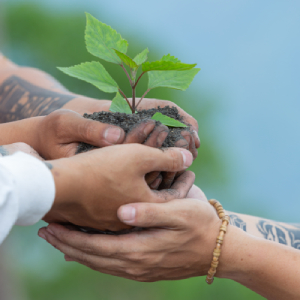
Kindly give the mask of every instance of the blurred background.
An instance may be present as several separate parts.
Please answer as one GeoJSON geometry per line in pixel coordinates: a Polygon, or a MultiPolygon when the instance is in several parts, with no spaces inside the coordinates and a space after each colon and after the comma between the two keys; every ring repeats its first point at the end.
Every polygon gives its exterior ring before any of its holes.
{"type": "MultiPolygon", "coordinates": [[[[170,1],[164,0],[141,1],[133,0],[122,1],[84,0],[52,0],[34,1],[0,0],[0,51],[17,64],[35,67],[50,73],[72,91],[100,99],[111,99],[112,94],[103,94],[90,85],[60,73],[55,66],[68,66],[96,59],[86,52],[84,43],[85,11],[89,12],[101,21],[110,25],[129,41],[129,54],[133,56],[148,46],[151,60],[161,59],[162,55],[170,53],[186,63],[197,63],[201,70],[187,92],[159,89],[153,90],[148,96],[174,101],[198,120],[201,143],[199,155],[192,168],[196,175],[196,182],[208,196],[219,199],[226,209],[287,222],[300,222],[299,218],[300,120],[299,52],[300,44],[300,1],[252,0],[239,1],[203,0],[170,1]]],[[[7,275],[0,280],[11,296],[0,296],[1,300],[46,300],[87,299],[116,300],[219,299],[263,299],[251,291],[232,281],[216,279],[213,286],[207,286],[202,277],[173,282],[140,283],[97,273],[75,263],[65,263],[62,254],[37,237],[37,229],[43,225],[42,221],[35,226],[24,228],[15,228],[0,250],[1,264],[7,275]]],[[[111,70],[113,76],[127,92],[126,79],[118,68],[104,63],[111,70]]],[[[139,95],[144,91],[147,82],[144,78],[139,95]]]]}

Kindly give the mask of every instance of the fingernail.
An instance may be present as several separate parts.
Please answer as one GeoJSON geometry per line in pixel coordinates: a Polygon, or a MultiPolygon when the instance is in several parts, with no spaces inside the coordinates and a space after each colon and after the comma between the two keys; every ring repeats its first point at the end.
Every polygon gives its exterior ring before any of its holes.
{"type": "Polygon", "coordinates": [[[46,229],[50,234],[54,235],[54,233],[52,229],[48,227],[46,229]]]}
{"type": "Polygon", "coordinates": [[[112,144],[116,144],[119,140],[121,135],[121,129],[117,127],[109,127],[105,132],[104,137],[106,141],[112,144]]]}
{"type": "Polygon", "coordinates": [[[193,133],[200,143],[200,139],[196,130],[193,130],[193,133]]]}
{"type": "Polygon", "coordinates": [[[148,122],[150,123],[146,125],[144,129],[144,134],[147,136],[152,132],[155,126],[155,121],[150,121],[152,122],[148,122]]]}
{"type": "Polygon", "coordinates": [[[44,239],[45,241],[46,239],[46,237],[44,233],[38,232],[38,236],[44,239]]]}
{"type": "Polygon", "coordinates": [[[121,221],[126,222],[126,223],[133,222],[135,218],[136,210],[134,207],[127,205],[125,206],[123,206],[120,211],[120,217],[121,221]]]}
{"type": "Polygon", "coordinates": [[[191,165],[193,161],[193,157],[190,151],[183,149],[180,150],[183,158],[184,166],[186,168],[187,168],[191,165]]]}

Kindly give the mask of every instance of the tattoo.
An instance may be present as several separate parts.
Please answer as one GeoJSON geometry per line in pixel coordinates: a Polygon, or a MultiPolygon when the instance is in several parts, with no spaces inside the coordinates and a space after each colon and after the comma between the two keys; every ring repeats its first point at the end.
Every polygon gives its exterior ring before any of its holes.
{"type": "Polygon", "coordinates": [[[0,156],[5,156],[9,155],[8,151],[2,146],[0,146],[0,156]]]}
{"type": "Polygon", "coordinates": [[[36,86],[16,76],[11,76],[0,85],[0,123],[4,123],[36,116],[40,116],[47,115],[53,111],[59,109],[71,100],[75,98],[75,96],[71,95],[62,94],[36,86]]]}
{"type": "Polygon", "coordinates": [[[229,215],[230,219],[230,224],[243,230],[246,232],[247,230],[246,226],[246,222],[245,222],[240,218],[236,215],[233,214],[229,215]]]}
{"type": "Polygon", "coordinates": [[[52,164],[48,162],[44,162],[45,164],[49,169],[50,170],[54,169],[53,168],[53,165],[52,164]]]}
{"type": "Polygon", "coordinates": [[[281,225],[277,223],[272,224],[270,221],[262,220],[260,220],[257,225],[257,228],[262,235],[263,235],[265,239],[277,242],[286,245],[292,246],[293,248],[300,249],[300,229],[298,228],[291,229],[281,225]]]}

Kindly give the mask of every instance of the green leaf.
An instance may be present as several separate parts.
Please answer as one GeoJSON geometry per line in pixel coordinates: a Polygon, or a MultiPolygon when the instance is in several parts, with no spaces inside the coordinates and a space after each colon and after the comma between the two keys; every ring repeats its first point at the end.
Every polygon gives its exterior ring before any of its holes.
{"type": "Polygon", "coordinates": [[[126,53],[128,45],[128,43],[126,40],[122,39],[121,35],[109,26],[99,21],[90,14],[86,13],[87,22],[86,27],[85,34],[85,38],[87,49],[91,54],[104,60],[117,64],[121,64],[121,59],[118,57],[113,49],[116,49],[122,53],[126,53]]]}
{"type": "Polygon", "coordinates": [[[158,121],[159,121],[164,125],[171,127],[188,127],[187,125],[182,123],[179,121],[167,116],[162,114],[158,112],[154,114],[151,119],[158,121]]]}
{"type": "Polygon", "coordinates": [[[194,76],[201,70],[198,68],[194,68],[194,69],[183,71],[152,71],[148,73],[149,80],[148,83],[148,89],[151,89],[159,87],[164,87],[176,89],[183,90],[183,91],[187,89],[193,80],[194,76]]]}
{"type": "Polygon", "coordinates": [[[108,93],[118,92],[118,85],[105,69],[101,63],[97,62],[87,62],[82,64],[69,67],[59,67],[57,68],[66,74],[71,76],[85,81],[92,84],[101,90],[108,93]]]}
{"type": "Polygon", "coordinates": [[[119,92],[117,92],[116,96],[113,98],[112,103],[109,110],[112,112],[118,112],[122,113],[131,114],[132,113],[131,109],[128,104],[126,100],[121,96],[119,92]]]}
{"type": "Polygon", "coordinates": [[[169,53],[168,55],[164,55],[161,60],[166,61],[170,61],[176,63],[180,63],[181,61],[177,58],[174,57],[176,56],[171,56],[169,53]]]}
{"type": "Polygon", "coordinates": [[[132,69],[137,69],[138,67],[138,66],[130,57],[123,53],[115,49],[114,50],[118,56],[122,61],[123,62],[132,69]]]}
{"type": "Polygon", "coordinates": [[[147,55],[149,52],[148,48],[147,48],[140,53],[136,55],[134,59],[133,59],[136,64],[139,65],[140,65],[146,61],[148,57],[147,56],[147,55]]]}
{"type": "Polygon", "coordinates": [[[142,68],[143,72],[154,71],[172,70],[181,71],[185,70],[189,70],[195,67],[197,65],[195,64],[187,64],[183,63],[175,57],[169,54],[164,56],[163,56],[161,60],[152,62],[146,62],[142,64],[142,68]]]}

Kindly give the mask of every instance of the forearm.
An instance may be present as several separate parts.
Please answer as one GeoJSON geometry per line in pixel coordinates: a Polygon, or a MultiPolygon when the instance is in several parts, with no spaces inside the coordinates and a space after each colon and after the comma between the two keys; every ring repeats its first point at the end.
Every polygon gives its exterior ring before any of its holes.
{"type": "Polygon", "coordinates": [[[299,299],[300,295],[300,287],[298,283],[300,280],[300,253],[298,250],[270,241],[255,237],[230,225],[224,241],[222,252],[220,259],[221,262],[217,274],[218,277],[232,279],[244,285],[252,290],[269,299],[299,299]]]}
{"type": "Polygon", "coordinates": [[[296,249],[300,249],[300,225],[294,224],[282,223],[254,216],[246,215],[233,212],[227,212],[231,219],[230,224],[241,229],[246,232],[254,236],[259,238],[263,238],[269,240],[292,247],[296,249]]]}
{"type": "MultiPolygon", "coordinates": [[[[46,73],[37,69],[17,66],[0,54],[0,123],[4,123],[37,116],[42,116],[47,115],[53,111],[62,108],[70,109],[82,113],[82,99],[86,100],[87,105],[89,101],[95,101],[93,99],[74,94],[66,89],[57,81],[46,73]],[[76,103],[80,102],[81,106],[76,103]]],[[[106,110],[109,105],[110,101],[102,100],[101,103],[106,110]]]]}
{"type": "Polygon", "coordinates": [[[38,148],[37,131],[40,121],[45,117],[35,117],[31,118],[14,122],[9,122],[4,124],[0,124],[0,145],[7,145],[21,142],[25,143],[29,145],[36,150],[38,148]]]}

